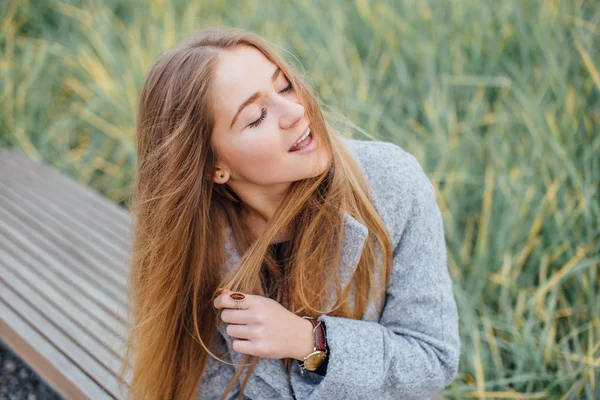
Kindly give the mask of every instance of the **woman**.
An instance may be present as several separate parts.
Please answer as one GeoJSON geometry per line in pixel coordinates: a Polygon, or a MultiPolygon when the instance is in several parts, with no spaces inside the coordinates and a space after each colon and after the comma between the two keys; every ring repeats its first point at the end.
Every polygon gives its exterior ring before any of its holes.
{"type": "Polygon", "coordinates": [[[141,94],[137,125],[138,170],[130,207],[134,218],[130,307],[134,320],[123,367],[135,349],[129,393],[132,398],[169,399],[203,398],[298,399],[425,399],[447,386],[457,374],[460,349],[457,311],[447,266],[443,226],[433,187],[415,158],[395,144],[343,138],[325,121],[317,101],[307,84],[262,37],[229,27],[201,30],[195,37],[161,57],[149,72],[141,94]]]}

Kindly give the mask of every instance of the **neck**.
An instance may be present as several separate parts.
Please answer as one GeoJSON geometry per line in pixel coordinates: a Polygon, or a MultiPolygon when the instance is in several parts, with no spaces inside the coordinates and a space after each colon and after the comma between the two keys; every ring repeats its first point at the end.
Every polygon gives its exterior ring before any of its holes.
{"type": "MultiPolygon", "coordinates": [[[[266,227],[287,194],[292,183],[283,183],[259,186],[252,184],[251,186],[246,182],[232,181],[228,183],[230,187],[238,196],[241,200],[243,204],[240,217],[245,224],[255,237],[260,237],[266,229],[266,227]]],[[[291,236],[287,232],[282,232],[273,240],[278,241],[288,240],[291,236]]]]}
{"type": "MultiPolygon", "coordinates": [[[[268,222],[261,216],[257,214],[250,211],[245,211],[247,212],[243,212],[242,217],[246,225],[251,231],[255,237],[259,237],[265,232],[268,222]]],[[[287,229],[275,236],[271,243],[277,243],[290,240],[292,239],[292,234],[290,229],[287,229]]]]}
{"type": "Polygon", "coordinates": [[[270,220],[287,194],[291,186],[291,182],[281,183],[269,185],[263,185],[259,186],[254,184],[248,184],[247,182],[231,181],[227,184],[238,196],[244,205],[244,211],[255,220],[260,220],[266,223],[270,220]]]}

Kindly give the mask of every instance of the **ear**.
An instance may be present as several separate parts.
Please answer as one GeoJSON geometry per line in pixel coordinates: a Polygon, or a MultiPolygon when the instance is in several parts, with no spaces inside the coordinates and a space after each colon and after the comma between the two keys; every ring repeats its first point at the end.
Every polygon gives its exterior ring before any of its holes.
{"type": "Polygon", "coordinates": [[[228,173],[222,170],[217,170],[214,175],[213,180],[215,183],[220,184],[224,184],[228,179],[228,173]]]}
{"type": "Polygon", "coordinates": [[[205,178],[208,180],[212,180],[215,183],[219,184],[226,183],[221,180],[228,178],[227,177],[227,173],[221,169],[219,168],[218,168],[213,171],[210,171],[205,174],[205,178]],[[220,175],[223,175],[223,178],[220,177],[220,175]]]}

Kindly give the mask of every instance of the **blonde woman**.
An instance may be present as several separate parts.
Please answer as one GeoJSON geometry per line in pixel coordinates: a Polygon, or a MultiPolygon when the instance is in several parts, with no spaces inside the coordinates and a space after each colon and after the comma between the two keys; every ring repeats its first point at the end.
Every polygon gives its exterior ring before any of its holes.
{"type": "Polygon", "coordinates": [[[299,74],[262,38],[250,32],[225,27],[201,30],[196,36],[161,57],[150,70],[141,94],[137,124],[137,176],[130,206],[134,219],[130,310],[134,319],[123,366],[132,365],[129,395],[136,399],[427,399],[448,385],[457,374],[460,350],[458,316],[447,266],[443,223],[433,187],[415,158],[395,144],[344,138],[327,124],[314,94],[299,74]]]}

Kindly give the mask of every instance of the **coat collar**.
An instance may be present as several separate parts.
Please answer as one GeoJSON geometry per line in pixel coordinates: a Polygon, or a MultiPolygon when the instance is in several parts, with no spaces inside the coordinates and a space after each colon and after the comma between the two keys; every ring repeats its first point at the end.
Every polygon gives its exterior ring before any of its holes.
{"type": "MultiPolygon", "coordinates": [[[[249,397],[258,398],[260,392],[264,398],[264,393],[273,392],[272,398],[292,399],[293,398],[285,369],[282,360],[261,358],[254,369],[255,377],[251,377],[246,387],[249,397]]],[[[347,287],[354,272],[357,267],[368,233],[367,227],[344,210],[344,235],[340,257],[339,274],[339,281],[342,292],[347,287]]],[[[231,229],[228,225],[225,231],[225,250],[226,256],[225,273],[229,272],[234,264],[241,258],[235,247],[231,229]]],[[[232,339],[226,332],[226,324],[219,318],[217,328],[225,340],[230,355],[234,364],[241,364],[245,354],[235,352],[232,348],[232,339]]],[[[327,310],[335,304],[336,299],[332,297],[327,306],[327,310]]],[[[241,376],[242,382],[245,377],[245,373],[241,376]]]]}

